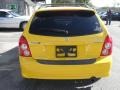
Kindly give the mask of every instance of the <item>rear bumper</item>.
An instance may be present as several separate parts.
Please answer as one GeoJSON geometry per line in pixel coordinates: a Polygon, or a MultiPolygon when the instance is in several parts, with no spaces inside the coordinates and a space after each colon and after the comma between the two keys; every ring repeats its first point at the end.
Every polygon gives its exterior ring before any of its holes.
{"type": "Polygon", "coordinates": [[[29,78],[42,79],[88,79],[92,77],[100,78],[103,77],[109,76],[112,60],[111,56],[110,56],[103,58],[99,58],[99,60],[96,60],[98,61],[92,64],[80,65],[51,65],[41,64],[39,63],[35,60],[30,57],[21,57],[20,55],[19,59],[20,57],[20,63],[22,76],[25,78],[29,78]]]}

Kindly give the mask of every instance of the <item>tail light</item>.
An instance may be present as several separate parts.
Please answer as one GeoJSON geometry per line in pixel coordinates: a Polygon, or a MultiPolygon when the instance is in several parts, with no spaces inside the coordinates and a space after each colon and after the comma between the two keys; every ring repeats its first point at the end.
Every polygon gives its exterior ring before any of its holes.
{"type": "Polygon", "coordinates": [[[112,38],[108,36],[107,36],[104,42],[101,53],[101,56],[106,56],[111,55],[112,51],[112,38]]]}
{"type": "Polygon", "coordinates": [[[28,43],[24,36],[21,36],[19,42],[19,50],[20,56],[29,57],[31,57],[32,56],[30,50],[28,43]]]}

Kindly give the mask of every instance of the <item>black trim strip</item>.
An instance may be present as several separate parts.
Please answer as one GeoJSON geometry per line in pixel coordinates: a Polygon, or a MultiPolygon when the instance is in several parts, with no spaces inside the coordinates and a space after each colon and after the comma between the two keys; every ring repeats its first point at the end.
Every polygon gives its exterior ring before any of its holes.
{"type": "Polygon", "coordinates": [[[88,59],[84,60],[37,60],[38,63],[52,65],[78,65],[91,64],[96,62],[96,59],[88,59]]]}

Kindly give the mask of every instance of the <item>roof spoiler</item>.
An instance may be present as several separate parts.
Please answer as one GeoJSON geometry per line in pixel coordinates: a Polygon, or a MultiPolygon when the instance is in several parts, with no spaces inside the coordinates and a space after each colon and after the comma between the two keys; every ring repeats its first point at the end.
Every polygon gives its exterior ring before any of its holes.
{"type": "Polygon", "coordinates": [[[37,9],[39,9],[43,7],[60,7],[67,6],[71,6],[75,7],[73,6],[80,7],[84,7],[93,9],[93,7],[90,7],[89,4],[83,3],[72,3],[74,4],[68,3],[64,3],[60,4],[62,3],[59,3],[55,4],[41,4],[39,8],[37,9]]]}

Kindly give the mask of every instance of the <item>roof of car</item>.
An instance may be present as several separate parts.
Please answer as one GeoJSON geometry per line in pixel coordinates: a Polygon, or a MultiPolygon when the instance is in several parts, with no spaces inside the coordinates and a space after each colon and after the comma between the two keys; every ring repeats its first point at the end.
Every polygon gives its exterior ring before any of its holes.
{"type": "Polygon", "coordinates": [[[94,9],[83,7],[73,7],[64,6],[60,7],[42,7],[37,10],[37,12],[42,11],[55,11],[58,10],[56,11],[63,10],[85,10],[94,11],[94,9]]]}
{"type": "Polygon", "coordinates": [[[6,9],[0,9],[0,11],[10,11],[12,10],[6,9]]]}

